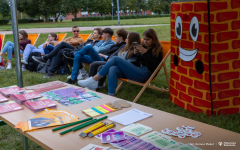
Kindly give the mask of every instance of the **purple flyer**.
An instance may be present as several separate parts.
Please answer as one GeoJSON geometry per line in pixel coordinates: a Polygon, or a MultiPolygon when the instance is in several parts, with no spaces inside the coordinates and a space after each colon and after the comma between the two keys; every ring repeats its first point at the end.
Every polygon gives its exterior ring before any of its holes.
{"type": "Polygon", "coordinates": [[[119,131],[117,132],[108,132],[102,133],[102,143],[109,143],[117,141],[125,140],[125,135],[123,131],[119,131]]]}

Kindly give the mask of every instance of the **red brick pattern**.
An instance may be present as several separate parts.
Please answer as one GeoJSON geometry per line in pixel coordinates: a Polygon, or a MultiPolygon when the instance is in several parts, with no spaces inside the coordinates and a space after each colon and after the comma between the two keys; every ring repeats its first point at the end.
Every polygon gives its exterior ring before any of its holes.
{"type": "Polygon", "coordinates": [[[209,54],[209,41],[207,1],[174,2],[171,7],[171,56],[176,55],[179,57],[179,46],[187,50],[198,49],[198,53],[192,61],[185,62],[179,58],[178,66],[174,66],[172,58],[171,61],[171,82],[170,80],[171,88],[171,101],[183,108],[196,113],[202,112],[211,115],[211,101],[213,101],[213,114],[225,114],[240,113],[240,33],[240,0],[210,0],[210,9],[211,47],[211,51],[209,54]],[[189,32],[189,26],[193,16],[197,16],[199,23],[199,34],[196,42],[193,41],[189,32]],[[180,40],[176,38],[175,31],[175,20],[178,15],[183,19],[182,28],[182,37],[180,40]],[[204,67],[204,72],[200,75],[195,68],[196,63],[199,59],[202,62],[204,67]],[[210,81],[209,64],[211,68],[211,82],[212,92],[210,95],[210,81]]]}

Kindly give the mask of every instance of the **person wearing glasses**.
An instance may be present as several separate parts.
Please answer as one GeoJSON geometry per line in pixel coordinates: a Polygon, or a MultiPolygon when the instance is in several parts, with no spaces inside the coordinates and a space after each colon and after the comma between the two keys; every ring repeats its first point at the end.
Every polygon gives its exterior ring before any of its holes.
{"type": "Polygon", "coordinates": [[[38,57],[34,56],[32,57],[33,59],[34,60],[42,64],[44,64],[48,61],[47,60],[52,58],[57,55],[60,50],[66,48],[74,49],[76,48],[83,43],[83,41],[82,37],[79,36],[80,31],[78,27],[79,26],[74,26],[73,25],[72,30],[73,37],[70,37],[62,41],[53,41],[48,43],[51,44],[55,47],[49,54],[44,56],[45,57],[38,57]]]}

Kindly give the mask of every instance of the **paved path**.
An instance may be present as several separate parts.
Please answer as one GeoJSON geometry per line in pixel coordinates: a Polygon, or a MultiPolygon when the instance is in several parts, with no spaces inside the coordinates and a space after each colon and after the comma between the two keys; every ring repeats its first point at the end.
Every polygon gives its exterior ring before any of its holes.
{"type": "MultiPolygon", "coordinates": [[[[59,32],[70,32],[72,28],[70,27],[65,27],[63,28],[40,28],[24,29],[18,29],[20,30],[24,30],[28,32],[26,33],[42,33],[59,32]]],[[[113,29],[122,28],[122,27],[124,28],[141,27],[156,26],[160,26],[169,25],[171,24],[153,24],[151,25],[131,25],[115,26],[101,26],[85,27],[80,27],[78,28],[82,31],[92,30],[97,27],[106,28],[108,27],[113,29]]],[[[12,31],[0,31],[0,34],[12,34],[12,31]]]]}

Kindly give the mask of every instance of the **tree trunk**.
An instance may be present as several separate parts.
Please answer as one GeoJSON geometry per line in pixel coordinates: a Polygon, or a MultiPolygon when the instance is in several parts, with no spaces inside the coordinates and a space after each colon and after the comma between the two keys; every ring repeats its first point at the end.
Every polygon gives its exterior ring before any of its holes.
{"type": "Polygon", "coordinates": [[[77,9],[74,10],[75,14],[74,13],[75,20],[77,17],[77,9]]]}
{"type": "Polygon", "coordinates": [[[47,14],[43,15],[45,16],[45,22],[46,22],[50,21],[48,19],[48,15],[47,14]]]}

